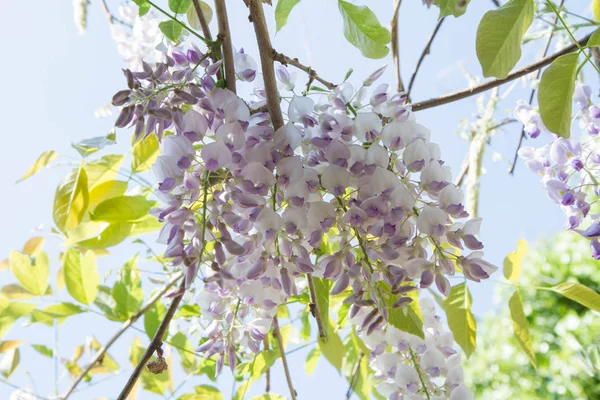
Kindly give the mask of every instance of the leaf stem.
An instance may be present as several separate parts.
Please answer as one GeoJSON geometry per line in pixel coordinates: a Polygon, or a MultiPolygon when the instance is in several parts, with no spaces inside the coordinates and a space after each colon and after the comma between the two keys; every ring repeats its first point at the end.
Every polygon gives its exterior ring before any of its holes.
{"type": "Polygon", "coordinates": [[[296,400],[296,396],[297,394],[293,386],[285,352],[285,351],[281,334],[279,327],[277,315],[273,319],[273,335],[277,341],[280,350],[280,354],[283,365],[287,383],[290,391],[291,399],[296,400]]]}
{"type": "Polygon", "coordinates": [[[412,362],[417,372],[421,382],[425,394],[427,399],[430,400],[431,398],[427,388],[419,365],[417,359],[416,361],[416,356],[411,346],[409,344],[409,350],[412,362]]]}
{"type": "Polygon", "coordinates": [[[211,48],[215,46],[216,42],[207,39],[200,35],[191,28],[177,19],[176,17],[170,14],[150,0],[146,0],[150,5],[182,27],[193,35],[199,39],[211,48]]]}
{"type": "Polygon", "coordinates": [[[317,323],[318,330],[320,338],[326,338],[327,334],[324,325],[318,302],[316,291],[312,274],[306,274],[307,278],[310,298],[311,301],[310,306],[310,310],[317,323]]]}

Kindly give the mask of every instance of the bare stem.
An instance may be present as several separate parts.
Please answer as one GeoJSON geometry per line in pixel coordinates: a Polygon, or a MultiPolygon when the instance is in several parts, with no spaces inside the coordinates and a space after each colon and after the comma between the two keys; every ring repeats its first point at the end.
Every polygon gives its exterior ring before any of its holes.
{"type": "Polygon", "coordinates": [[[320,77],[312,67],[303,65],[299,62],[297,58],[291,58],[281,53],[276,52],[273,48],[273,56],[274,60],[279,62],[285,65],[291,65],[307,73],[310,77],[319,82],[329,89],[333,89],[338,86],[320,77]]]}
{"type": "MultiPolygon", "coordinates": [[[[525,126],[523,126],[520,135],[518,145],[515,151],[513,161],[509,170],[509,174],[513,174],[518,160],[518,152],[522,145],[523,141],[525,137],[525,126]]],[[[554,34],[554,30],[551,30],[547,41],[544,49],[542,57],[546,56],[549,50],[554,34]]],[[[537,89],[533,88],[530,93],[529,101],[528,103],[530,106],[533,102],[536,90],[537,89]]],[[[540,68],[535,76],[537,81],[540,77],[542,72],[540,68]]],[[[553,28],[558,22],[558,15],[556,15],[553,24],[553,28]]],[[[561,0],[560,7],[562,8],[565,0],[561,0]]]]}
{"type": "Polygon", "coordinates": [[[197,16],[198,16],[202,31],[204,36],[207,40],[212,41],[212,34],[211,34],[209,26],[202,10],[199,0],[193,0],[193,5],[195,9],[197,16]]]}
{"type": "Polygon", "coordinates": [[[101,5],[106,16],[110,24],[112,24],[116,22],[120,24],[125,26],[132,27],[130,24],[125,22],[120,19],[115,17],[112,13],[108,7],[106,0],[101,0],[101,5]]]}
{"type": "Polygon", "coordinates": [[[100,362],[108,350],[125,331],[130,327],[154,305],[159,300],[165,295],[169,289],[183,277],[183,273],[178,273],[171,281],[164,286],[161,290],[148,300],[147,304],[143,307],[135,314],[123,323],[121,327],[102,348],[100,348],[86,368],[77,376],[64,395],[60,396],[62,400],[66,400],[70,396],[81,381],[98,362],[100,362]]]}
{"type": "Polygon", "coordinates": [[[288,386],[290,391],[291,399],[296,400],[297,394],[293,386],[285,352],[277,317],[276,315],[273,319],[273,335],[277,341],[280,350],[280,354],[288,386]]]}
{"type": "Polygon", "coordinates": [[[325,329],[322,317],[318,303],[316,291],[312,274],[307,274],[308,285],[311,303],[310,304],[310,308],[311,312],[317,323],[318,330],[320,338],[326,338],[326,329],[325,329]]]}
{"type": "Polygon", "coordinates": [[[350,400],[351,397],[357,382],[360,370],[360,366],[363,358],[365,354],[361,351],[357,360],[349,385],[349,387],[346,393],[346,400],[350,400]]]}
{"type": "Polygon", "coordinates": [[[271,43],[262,5],[262,0],[246,0],[246,4],[248,5],[250,12],[249,18],[253,24],[258,45],[265,88],[267,100],[267,105],[274,129],[277,130],[283,126],[283,116],[280,107],[280,101],[275,74],[273,61],[275,52],[271,43]]]}
{"type": "Polygon", "coordinates": [[[225,75],[227,88],[234,93],[236,93],[236,79],[233,53],[233,49],[226,7],[225,0],[215,0],[215,6],[219,30],[218,37],[219,41],[221,41],[222,45],[223,62],[225,63],[225,75]]]}
{"type": "MultiPolygon", "coordinates": [[[[268,393],[270,392],[270,368],[267,368],[265,376],[266,382],[265,388],[265,392],[268,393]]],[[[269,336],[265,334],[263,341],[264,345],[264,349],[265,351],[269,350],[269,336]]]]}
{"type": "Polygon", "coordinates": [[[401,75],[400,62],[398,25],[399,11],[402,1],[403,0],[394,0],[393,16],[390,23],[391,35],[391,44],[393,60],[394,61],[397,80],[397,92],[404,92],[404,87],[401,75]]]}
{"type": "Polygon", "coordinates": [[[183,297],[185,289],[185,280],[183,280],[180,286],[180,291],[175,296],[166,314],[158,328],[151,342],[144,353],[138,364],[119,395],[118,400],[126,400],[131,391],[135,385],[143,369],[152,356],[154,352],[160,348],[162,344],[162,339],[183,297]]]}
{"type": "Polygon", "coordinates": [[[512,72],[505,79],[495,79],[472,87],[417,103],[410,104],[413,111],[419,111],[443,105],[467,98],[481,93],[529,74],[542,68],[548,65],[561,56],[578,49],[578,45],[585,46],[593,32],[580,39],[577,44],[573,44],[553,54],[512,72]]]}
{"type": "Polygon", "coordinates": [[[446,17],[439,19],[421,54],[418,60],[417,64],[413,73],[410,79],[407,91],[407,97],[410,102],[410,95],[417,75],[420,69],[422,63],[425,57],[430,53],[432,44],[444,21],[446,17]]]}

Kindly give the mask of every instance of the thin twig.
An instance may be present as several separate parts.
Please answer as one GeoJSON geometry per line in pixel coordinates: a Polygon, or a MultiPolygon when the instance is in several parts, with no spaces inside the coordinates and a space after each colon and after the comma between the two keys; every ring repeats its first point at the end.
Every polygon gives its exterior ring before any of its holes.
{"type": "Polygon", "coordinates": [[[175,295],[167,312],[157,330],[152,340],[134,370],[120,394],[117,400],[126,400],[131,391],[135,385],[143,369],[152,356],[155,351],[160,349],[162,344],[162,339],[168,328],[169,324],[175,313],[183,297],[185,290],[185,278],[180,285],[180,292],[175,295]]]}
{"type": "Polygon", "coordinates": [[[500,7],[501,5],[499,1],[500,0],[491,0],[493,4],[497,7],[500,7]]]}
{"type": "Polygon", "coordinates": [[[98,350],[94,357],[88,365],[75,379],[65,394],[61,396],[61,400],[66,400],[81,381],[89,372],[104,356],[108,350],[125,331],[130,327],[153,306],[156,302],[162,298],[173,285],[183,277],[183,273],[178,273],[171,281],[164,286],[161,290],[148,300],[147,304],[143,307],[135,314],[123,323],[121,327],[102,348],[98,350]]]}
{"type": "MultiPolygon", "coordinates": [[[[270,368],[267,368],[265,376],[266,382],[265,388],[265,392],[268,393],[270,392],[270,368]]],[[[264,346],[264,350],[267,351],[269,350],[269,338],[268,334],[266,335],[265,335],[263,340],[264,346]]]]}
{"type": "Polygon", "coordinates": [[[49,399],[38,395],[27,389],[24,389],[18,386],[11,383],[7,380],[3,379],[0,379],[0,383],[2,383],[14,389],[23,391],[29,395],[34,396],[36,400],[51,400],[49,399]]]}
{"type": "MultiPolygon", "coordinates": [[[[522,145],[523,141],[525,138],[525,126],[523,126],[520,135],[519,140],[514,156],[513,161],[509,170],[509,174],[513,175],[518,159],[518,152],[522,145]]],[[[555,31],[551,30],[547,41],[544,49],[542,57],[546,56],[548,52],[553,38],[554,32],[555,31]]],[[[531,105],[533,101],[536,90],[535,88],[532,88],[530,95],[528,104],[531,105]]],[[[536,81],[540,78],[542,71],[543,70],[539,69],[536,75],[536,81]]],[[[558,15],[556,15],[553,24],[555,27],[558,22],[558,15]]],[[[564,0],[562,0],[559,7],[562,7],[564,3],[564,0]]]]}
{"type": "Polygon", "coordinates": [[[133,28],[131,24],[127,23],[120,19],[114,16],[108,7],[106,0],[101,0],[101,5],[106,16],[110,24],[112,24],[116,22],[120,24],[128,27],[133,28]]]}
{"type": "Polygon", "coordinates": [[[158,6],[153,2],[149,0],[146,0],[148,3],[161,13],[169,18],[175,23],[179,25],[186,30],[191,34],[199,39],[210,47],[214,47],[215,43],[200,35],[192,29],[185,24],[178,20],[177,18],[158,6]]]}
{"type": "Polygon", "coordinates": [[[292,58],[280,53],[278,53],[274,48],[272,54],[274,60],[279,62],[284,65],[291,65],[303,71],[315,80],[316,80],[325,86],[329,89],[333,89],[338,86],[320,77],[312,67],[301,64],[297,58],[292,58]]]}
{"type": "Polygon", "coordinates": [[[430,53],[432,44],[435,38],[441,27],[446,17],[439,19],[421,54],[417,63],[414,71],[410,79],[407,91],[407,97],[410,102],[410,95],[417,75],[420,69],[422,63],[425,57],[430,53]]]}
{"type": "MultiPolygon", "coordinates": [[[[283,342],[280,332],[277,315],[273,319],[273,335],[277,341],[280,350],[280,354],[287,382],[292,400],[296,400],[297,394],[293,386],[285,352],[283,342]]],[[[250,1],[256,1],[252,0],[250,1]]],[[[263,1],[259,0],[257,1],[263,1]]]]}
{"type": "Polygon", "coordinates": [[[398,25],[399,11],[402,1],[403,0],[394,0],[394,6],[392,16],[392,20],[390,21],[391,39],[391,44],[393,60],[394,61],[397,80],[397,92],[404,92],[404,87],[403,82],[401,76],[400,61],[399,44],[398,25]]]}
{"type": "Polygon", "coordinates": [[[427,399],[430,400],[431,398],[424,379],[418,363],[416,359],[416,356],[413,350],[409,344],[409,350],[411,359],[415,369],[416,370],[421,382],[425,394],[427,399]]]}
{"type": "Polygon", "coordinates": [[[346,393],[346,399],[349,400],[351,397],[355,386],[358,381],[358,374],[359,376],[361,362],[365,354],[361,351],[357,360],[349,385],[349,387],[346,393]]]}
{"type": "Polygon", "coordinates": [[[310,310],[317,323],[318,330],[320,338],[326,338],[326,331],[318,303],[316,291],[312,274],[308,273],[307,277],[310,299],[310,310]]]}
{"type": "Polygon", "coordinates": [[[212,41],[212,35],[207,21],[202,10],[201,5],[199,0],[193,0],[193,5],[199,20],[203,34],[206,39],[210,41],[212,41]]]}
{"type": "MultiPolygon", "coordinates": [[[[461,171],[457,180],[456,181],[455,185],[459,187],[461,186],[469,170],[469,166],[468,161],[469,155],[468,153],[463,161],[461,171]]],[[[513,118],[512,118],[508,118],[501,121],[501,122],[487,130],[488,133],[498,129],[503,126],[512,123],[519,121],[513,118]]]]}
{"type": "Polygon", "coordinates": [[[258,45],[265,88],[267,100],[267,105],[274,129],[277,130],[283,126],[283,116],[280,107],[280,101],[275,74],[273,61],[275,52],[271,43],[262,5],[262,0],[246,0],[250,13],[249,19],[253,24],[258,45]]]}
{"type": "Polygon", "coordinates": [[[215,0],[215,7],[219,29],[218,36],[219,41],[222,43],[222,49],[223,61],[225,64],[225,76],[227,88],[234,93],[236,93],[236,79],[233,52],[233,48],[226,7],[225,0],[215,0]]]}
{"type": "Polygon", "coordinates": [[[481,93],[529,74],[552,63],[557,58],[578,49],[578,45],[582,46],[586,45],[593,32],[580,39],[577,45],[573,44],[553,54],[512,72],[505,79],[494,79],[472,87],[417,103],[410,104],[412,111],[419,111],[443,105],[467,98],[481,93]]]}

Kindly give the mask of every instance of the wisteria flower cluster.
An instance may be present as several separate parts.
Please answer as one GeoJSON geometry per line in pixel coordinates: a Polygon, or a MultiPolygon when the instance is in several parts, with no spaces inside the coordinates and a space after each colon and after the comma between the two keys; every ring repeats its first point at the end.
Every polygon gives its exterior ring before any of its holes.
{"type": "MultiPolygon", "coordinates": [[[[562,209],[566,217],[566,229],[574,231],[585,237],[590,239],[593,259],[600,259],[600,220],[598,216],[591,213],[591,207],[597,200],[600,190],[600,186],[597,179],[600,165],[600,150],[598,146],[597,137],[600,130],[600,108],[592,103],[590,86],[581,85],[576,88],[574,100],[579,108],[578,114],[580,125],[587,134],[582,139],[574,138],[567,139],[557,136],[552,143],[540,148],[526,147],[519,150],[519,155],[530,170],[541,175],[544,187],[550,199],[562,209]]],[[[541,123],[541,119],[534,109],[529,109],[529,120],[538,122],[531,122],[529,126],[541,123]]],[[[523,105],[519,104],[516,109],[522,109],[523,105]]],[[[529,130],[535,131],[533,127],[529,130]]]]}
{"type": "MultiPolygon", "coordinates": [[[[115,125],[134,127],[136,139],[154,133],[161,139],[161,154],[153,168],[158,184],[157,193],[162,205],[151,212],[164,224],[158,240],[167,246],[163,256],[185,269],[188,287],[199,276],[203,286],[197,298],[206,328],[199,351],[209,357],[217,354],[219,372],[226,363],[233,371],[243,351],[258,352],[279,306],[293,296],[307,292],[314,277],[333,281],[331,295],[344,293],[355,328],[372,345],[374,366],[384,381],[381,391],[392,399],[421,398],[431,393],[440,398],[465,399],[470,395],[461,383],[460,359],[451,348],[452,335],[439,333],[439,320],[433,316],[433,307],[424,300],[425,340],[399,331],[389,323],[392,311],[414,307],[418,291],[433,286],[445,296],[451,291],[448,277],[460,272],[468,279],[478,282],[489,277],[497,268],[483,259],[482,244],[477,238],[481,219],[467,219],[461,190],[451,183],[451,172],[441,158],[439,146],[430,141],[430,130],[417,123],[402,94],[393,93],[386,84],[377,85],[369,97],[367,91],[385,70],[376,70],[357,91],[347,81],[331,91],[296,95],[292,76],[284,65],[276,67],[281,90],[290,92],[281,104],[287,105],[287,123],[275,128],[264,111],[265,90],[258,87],[249,103],[217,84],[214,78],[222,69],[221,62],[212,63],[198,48],[170,48],[164,61],[152,66],[144,62],[141,71],[124,70],[129,89],[116,93],[112,104],[123,107],[115,125]]],[[[256,62],[241,50],[236,56],[236,76],[244,82],[257,78],[256,62]]]]}

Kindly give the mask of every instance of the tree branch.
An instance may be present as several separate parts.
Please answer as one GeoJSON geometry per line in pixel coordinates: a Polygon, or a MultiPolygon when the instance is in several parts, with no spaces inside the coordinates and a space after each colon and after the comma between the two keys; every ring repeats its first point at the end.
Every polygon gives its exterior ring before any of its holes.
{"type": "Polygon", "coordinates": [[[183,277],[183,272],[179,273],[157,293],[153,297],[148,300],[147,304],[143,307],[135,314],[123,323],[121,327],[102,348],[98,350],[94,357],[88,365],[75,379],[64,395],[60,397],[62,400],[66,400],[72,393],[81,381],[89,372],[104,356],[108,350],[125,331],[130,327],[153,306],[156,302],[162,298],[173,285],[183,277]]]}
{"type": "Polygon", "coordinates": [[[442,24],[446,17],[439,19],[434,30],[428,40],[418,60],[417,64],[413,73],[410,79],[407,91],[407,97],[410,102],[410,95],[417,75],[420,69],[422,63],[425,57],[430,54],[431,46],[437,34],[440,29],[442,24]]]}
{"type": "MultiPolygon", "coordinates": [[[[509,174],[513,175],[518,159],[518,152],[522,145],[523,141],[525,138],[525,126],[523,126],[520,135],[519,140],[514,156],[513,161],[509,170],[509,174]]],[[[555,31],[551,28],[548,39],[545,46],[542,57],[546,56],[549,50],[553,37],[555,31]]],[[[535,88],[532,88],[530,95],[528,104],[531,105],[533,101],[536,90],[535,88]]],[[[558,15],[554,17],[553,27],[555,27],[558,22],[558,15]]],[[[540,78],[542,72],[541,69],[537,71],[536,80],[540,78]]],[[[562,0],[559,7],[562,7],[564,3],[564,0],[562,0]]]]}
{"type": "Polygon", "coordinates": [[[227,8],[226,10],[225,0],[215,0],[215,7],[218,23],[218,30],[219,28],[218,38],[222,45],[223,61],[225,65],[225,76],[227,88],[234,93],[236,93],[236,79],[232,43],[227,14],[227,8]]]}
{"type": "Polygon", "coordinates": [[[277,317],[276,315],[273,319],[273,335],[277,341],[280,350],[280,354],[282,361],[287,382],[290,391],[291,399],[296,400],[297,394],[293,386],[285,352],[277,317]]]}
{"type": "Polygon", "coordinates": [[[329,89],[333,89],[338,86],[320,77],[312,67],[303,65],[299,62],[297,58],[291,58],[281,53],[278,53],[274,48],[272,55],[274,60],[279,62],[284,65],[291,65],[307,73],[310,77],[319,82],[325,86],[329,89]]]}
{"type": "Polygon", "coordinates": [[[320,338],[326,338],[326,330],[323,323],[322,317],[318,303],[316,291],[312,274],[308,273],[307,277],[310,299],[311,300],[310,305],[310,310],[317,323],[318,330],[320,338]]]}
{"type": "Polygon", "coordinates": [[[201,7],[199,0],[193,0],[193,5],[200,22],[202,31],[204,36],[207,40],[212,41],[212,37],[209,26],[207,22],[201,7]]]}
{"type": "MultiPolygon", "coordinates": [[[[267,368],[265,375],[266,384],[265,387],[265,392],[268,393],[270,392],[270,368],[267,368]]],[[[268,333],[266,336],[265,334],[263,341],[264,345],[264,349],[265,351],[269,350],[269,338],[268,333]]]]}
{"type": "Polygon", "coordinates": [[[275,52],[271,43],[267,27],[262,4],[262,0],[245,0],[249,8],[250,12],[249,20],[253,23],[258,46],[267,100],[267,105],[274,129],[277,130],[283,126],[283,116],[280,107],[280,101],[275,74],[273,62],[275,52]]]}
{"type": "Polygon", "coordinates": [[[390,23],[392,56],[394,61],[397,80],[397,92],[404,92],[404,87],[401,75],[400,63],[399,44],[398,25],[399,11],[402,1],[403,0],[394,0],[393,16],[390,23]]]}
{"type": "MultiPolygon", "coordinates": [[[[417,103],[410,104],[413,111],[419,111],[439,106],[460,100],[481,93],[529,74],[542,68],[548,65],[561,56],[578,49],[578,44],[573,44],[553,54],[512,72],[505,79],[495,79],[472,87],[417,103]]],[[[593,33],[592,32],[577,42],[581,46],[585,46],[587,42],[593,33]]]]}
{"type": "Polygon", "coordinates": [[[160,348],[162,344],[162,339],[183,297],[185,289],[185,280],[183,280],[180,286],[180,292],[176,294],[166,314],[158,328],[153,338],[133,372],[119,396],[117,400],[126,400],[128,396],[133,388],[143,369],[152,356],[154,352],[160,348]]]}

